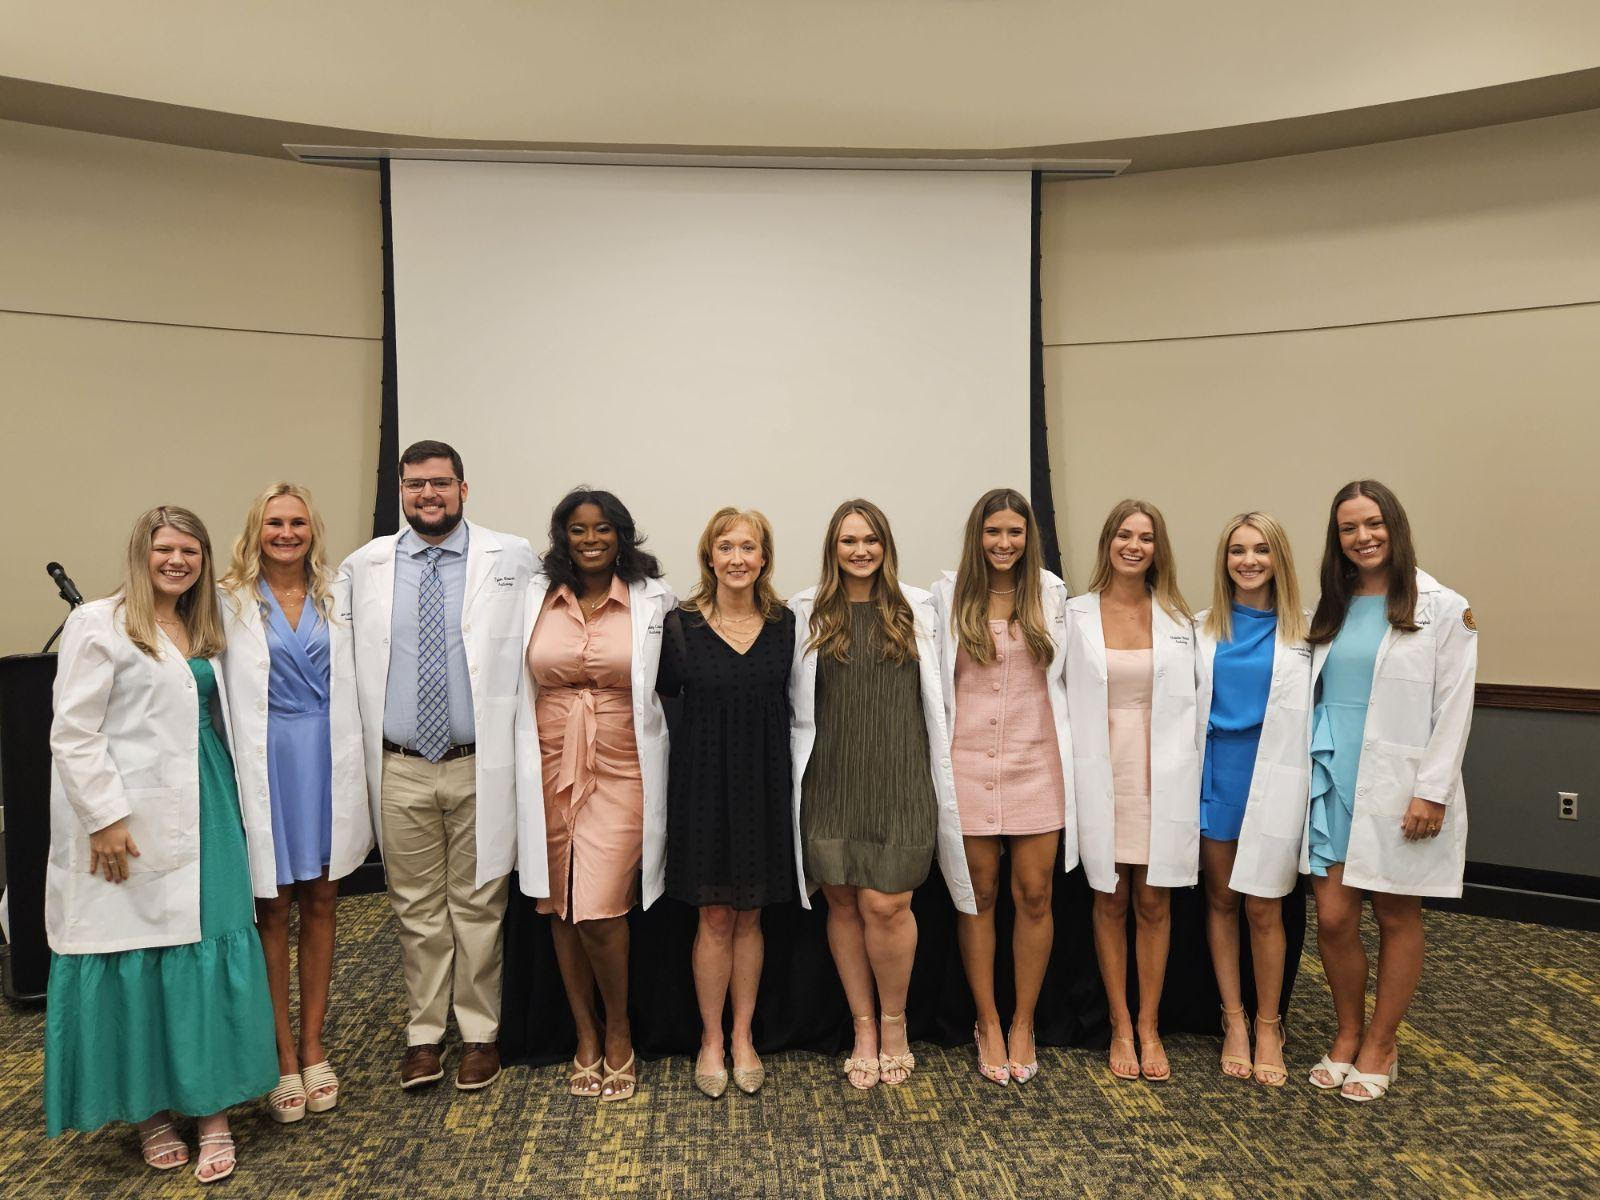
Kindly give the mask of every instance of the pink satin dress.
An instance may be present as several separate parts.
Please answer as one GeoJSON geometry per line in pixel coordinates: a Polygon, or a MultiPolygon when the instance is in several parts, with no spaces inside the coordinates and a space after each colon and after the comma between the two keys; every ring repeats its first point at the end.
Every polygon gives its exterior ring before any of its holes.
{"type": "Polygon", "coordinates": [[[540,746],[551,896],[538,901],[538,911],[577,921],[623,916],[638,903],[643,844],[643,792],[631,703],[631,621],[627,584],[615,579],[608,597],[586,622],[573,592],[564,585],[548,593],[526,652],[529,671],[538,688],[535,711],[540,746]]]}
{"type": "Polygon", "coordinates": [[[1153,674],[1153,649],[1125,650],[1107,649],[1109,743],[1114,796],[1114,826],[1115,862],[1148,865],[1151,819],[1150,780],[1150,732],[1153,674]]]}

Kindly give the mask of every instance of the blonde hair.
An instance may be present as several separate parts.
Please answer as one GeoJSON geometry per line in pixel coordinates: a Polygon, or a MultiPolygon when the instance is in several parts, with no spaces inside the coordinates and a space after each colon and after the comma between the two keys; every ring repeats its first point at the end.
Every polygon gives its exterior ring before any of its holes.
{"type": "Polygon", "coordinates": [[[150,557],[156,533],[162,528],[169,528],[198,540],[203,553],[199,577],[177,600],[177,612],[185,627],[191,657],[211,658],[223,652],[225,636],[216,597],[210,538],[202,521],[190,510],[176,506],[158,506],[139,516],[130,535],[119,602],[127,635],[133,644],[152,658],[161,659],[158,627],[155,616],[154,590],[150,573],[150,557]]]}
{"type": "Polygon", "coordinates": [[[849,662],[852,649],[850,607],[837,554],[837,543],[844,520],[852,514],[861,516],[880,540],[884,551],[881,565],[873,580],[872,602],[876,610],[884,659],[898,663],[917,660],[914,614],[899,585],[896,547],[886,515],[875,504],[861,498],[842,502],[830,519],[823,547],[821,573],[810,621],[809,639],[806,648],[831,657],[840,662],[849,662]]]}
{"type": "Polygon", "coordinates": [[[683,604],[683,608],[698,611],[705,617],[716,614],[717,581],[711,565],[712,555],[716,540],[740,524],[748,527],[755,533],[763,559],[763,564],[754,584],[754,599],[756,607],[766,622],[778,621],[784,606],[771,581],[774,564],[773,534],[769,520],[758,511],[725,506],[712,515],[699,540],[697,550],[701,577],[683,604]]]}
{"type": "Polygon", "coordinates": [[[1098,546],[1098,558],[1088,589],[1096,594],[1105,591],[1113,578],[1109,558],[1112,540],[1124,521],[1136,513],[1145,515],[1151,522],[1155,545],[1155,556],[1145,572],[1145,585],[1155,601],[1175,620],[1192,621],[1192,612],[1177,586],[1175,561],[1164,519],[1155,506],[1139,499],[1124,499],[1112,509],[1101,530],[1098,546]]]}
{"type": "Polygon", "coordinates": [[[237,614],[247,594],[259,604],[258,583],[262,573],[261,538],[267,505],[274,499],[285,496],[297,499],[306,507],[311,534],[305,561],[307,593],[325,620],[331,620],[333,604],[331,588],[333,573],[326,560],[324,524],[306,487],[287,482],[277,482],[270,485],[255,498],[246,515],[243,532],[234,542],[230,566],[220,582],[237,614]]]}
{"type": "Polygon", "coordinates": [[[954,629],[959,644],[976,664],[987,664],[995,654],[994,640],[988,619],[990,567],[983,548],[983,531],[989,516],[1010,510],[1024,519],[1026,533],[1021,560],[1012,573],[1016,589],[1010,625],[1017,627],[1036,665],[1048,667],[1054,653],[1054,646],[1045,626],[1043,611],[1042,553],[1035,518],[1027,499],[1013,489],[999,488],[985,493],[975,504],[966,523],[961,558],[956,577],[954,599],[954,629]]]}
{"type": "Polygon", "coordinates": [[[1288,536],[1279,521],[1264,512],[1252,511],[1236,515],[1225,526],[1218,545],[1212,605],[1204,623],[1205,632],[1218,641],[1230,641],[1232,636],[1231,609],[1236,588],[1228,570],[1228,549],[1232,538],[1239,529],[1248,526],[1257,530],[1267,545],[1273,568],[1273,577],[1269,583],[1274,611],[1277,619],[1277,637],[1286,642],[1298,642],[1305,638],[1307,627],[1305,615],[1301,608],[1299,589],[1288,536]]]}

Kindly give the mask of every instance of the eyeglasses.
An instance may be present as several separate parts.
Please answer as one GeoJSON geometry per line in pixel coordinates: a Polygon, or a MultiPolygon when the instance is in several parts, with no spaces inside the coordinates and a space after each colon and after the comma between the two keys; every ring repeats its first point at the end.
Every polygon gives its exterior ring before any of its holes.
{"type": "Polygon", "coordinates": [[[435,491],[442,493],[451,489],[456,483],[461,482],[455,477],[409,478],[400,481],[401,488],[409,494],[420,494],[425,488],[430,487],[435,491]]]}

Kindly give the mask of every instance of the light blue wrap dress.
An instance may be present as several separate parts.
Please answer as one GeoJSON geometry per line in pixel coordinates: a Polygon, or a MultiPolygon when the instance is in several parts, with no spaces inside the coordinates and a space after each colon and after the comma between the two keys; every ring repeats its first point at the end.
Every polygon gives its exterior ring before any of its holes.
{"type": "Polygon", "coordinates": [[[280,887],[320,877],[331,860],[332,822],[332,764],[330,734],[330,639],[326,618],[311,602],[302,611],[298,628],[291,626],[269,587],[260,585],[264,609],[264,627],[269,650],[267,753],[272,829],[277,882],[280,887]]]}

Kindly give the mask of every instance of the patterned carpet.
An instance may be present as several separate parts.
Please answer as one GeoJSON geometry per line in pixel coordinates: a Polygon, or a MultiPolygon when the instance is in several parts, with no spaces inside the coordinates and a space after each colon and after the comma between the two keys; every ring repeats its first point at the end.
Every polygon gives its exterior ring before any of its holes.
{"type": "MultiPolygon", "coordinates": [[[[1421,993],[1401,1034],[1402,1074],[1387,1101],[1358,1107],[1302,1083],[1332,1032],[1331,1010],[1318,962],[1308,955],[1289,1018],[1291,1085],[1278,1091],[1222,1079],[1217,1070],[1218,1038],[1168,1039],[1175,1079],[1164,1085],[1114,1082],[1097,1053],[1043,1050],[1040,1077],[1026,1087],[995,1088],[975,1075],[970,1049],[918,1045],[918,1067],[907,1086],[856,1093],[845,1085],[833,1060],[803,1053],[769,1058],[769,1085],[757,1096],[707,1101],[694,1090],[687,1059],[646,1064],[635,1100],[607,1107],[567,1097],[560,1069],[512,1069],[488,1092],[469,1096],[447,1087],[403,1095],[391,1077],[403,1028],[394,924],[380,896],[345,900],[329,1042],[345,1082],[344,1102],[335,1113],[278,1128],[254,1105],[235,1110],[242,1165],[234,1178],[209,1189],[219,1195],[321,1198],[545,1197],[988,1198],[1175,1196],[1198,1198],[1448,1197],[1453,1199],[1600,1197],[1600,1104],[1592,1085],[1600,1062],[1600,936],[1453,914],[1428,913],[1430,949],[1421,993]]],[[[42,1011],[5,1006],[0,1014],[0,1180],[6,1197],[107,1198],[194,1195],[201,1189],[188,1170],[158,1176],[138,1163],[127,1127],[45,1140],[40,1105],[42,1011]]]]}

